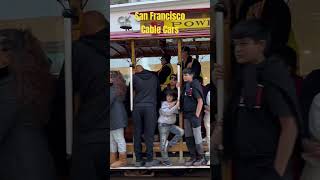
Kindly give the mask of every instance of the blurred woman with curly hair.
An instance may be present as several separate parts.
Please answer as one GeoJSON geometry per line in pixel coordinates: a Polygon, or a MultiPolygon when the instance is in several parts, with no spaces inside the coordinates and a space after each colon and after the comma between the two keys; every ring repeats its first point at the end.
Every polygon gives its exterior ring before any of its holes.
{"type": "Polygon", "coordinates": [[[127,88],[122,74],[118,71],[111,71],[110,74],[110,131],[110,163],[111,167],[115,168],[127,165],[126,142],[124,136],[124,129],[128,124],[128,119],[125,107],[123,102],[125,98],[127,88]],[[119,152],[119,158],[117,161],[117,152],[119,152]]]}
{"type": "Polygon", "coordinates": [[[49,71],[50,65],[48,59],[41,47],[40,42],[27,30],[7,29],[5,30],[0,30],[0,109],[1,113],[0,122],[0,179],[7,180],[54,180],[54,168],[52,159],[48,149],[48,145],[47,138],[44,131],[44,127],[49,119],[50,104],[52,95],[52,79],[49,71]]]}

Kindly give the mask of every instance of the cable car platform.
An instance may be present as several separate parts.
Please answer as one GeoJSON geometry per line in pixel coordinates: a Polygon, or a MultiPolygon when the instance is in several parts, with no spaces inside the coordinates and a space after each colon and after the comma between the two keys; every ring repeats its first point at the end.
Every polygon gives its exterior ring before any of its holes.
{"type": "Polygon", "coordinates": [[[130,166],[115,168],[110,168],[110,170],[116,170],[114,171],[119,170],[157,170],[174,169],[210,169],[210,167],[209,165],[199,166],[192,166],[176,165],[168,166],[164,166],[158,165],[160,166],[144,167],[140,167],[130,166]]]}
{"type": "Polygon", "coordinates": [[[139,167],[135,167],[132,158],[128,158],[128,163],[130,163],[126,166],[125,167],[113,168],[110,167],[110,170],[116,171],[118,170],[122,171],[120,170],[161,170],[178,169],[210,169],[210,165],[194,166],[185,166],[184,163],[179,162],[178,158],[171,158],[171,162],[173,164],[170,166],[162,165],[158,159],[157,161],[159,161],[159,164],[155,165],[156,166],[146,167],[145,166],[139,167]]]}

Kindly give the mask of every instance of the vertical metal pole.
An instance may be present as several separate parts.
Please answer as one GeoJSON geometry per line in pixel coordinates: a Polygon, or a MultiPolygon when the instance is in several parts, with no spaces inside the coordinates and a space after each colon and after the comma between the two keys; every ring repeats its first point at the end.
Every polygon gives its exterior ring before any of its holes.
{"type": "Polygon", "coordinates": [[[130,70],[129,68],[130,74],[130,109],[132,113],[133,110],[133,66],[131,62],[130,65],[130,70]]]}
{"type": "MultiPolygon", "coordinates": [[[[177,77],[178,83],[180,83],[180,86],[182,85],[181,80],[181,71],[182,55],[182,40],[180,39],[178,39],[178,54],[177,77]]],[[[179,147],[180,151],[179,152],[179,161],[180,163],[184,163],[183,154],[183,140],[180,140],[179,147]]],[[[181,111],[179,114],[179,124],[180,128],[183,128],[183,115],[181,111]]],[[[182,87],[178,87],[178,100],[180,100],[181,90],[181,88],[182,87]]]]}
{"type": "MultiPolygon", "coordinates": [[[[215,24],[216,28],[216,50],[217,64],[222,65],[223,67],[224,63],[224,7],[223,3],[217,3],[215,7],[216,15],[216,19],[215,24]]],[[[222,80],[218,80],[217,83],[217,109],[218,107],[217,120],[219,124],[223,121],[224,103],[224,81],[222,80]]],[[[232,177],[232,171],[231,166],[229,162],[221,162],[222,174],[222,179],[225,180],[230,180],[232,177]]],[[[218,151],[214,150],[214,163],[218,163],[220,162],[219,157],[216,156],[223,150],[223,146],[219,144],[218,148],[218,151]]]]}
{"type": "Polygon", "coordinates": [[[130,72],[130,108],[132,112],[133,110],[133,68],[135,65],[135,44],[133,39],[131,42],[131,57],[130,72]]]}
{"type": "MultiPolygon", "coordinates": [[[[132,113],[133,110],[133,67],[135,67],[135,44],[133,39],[131,42],[131,55],[130,72],[130,107],[132,113]]],[[[133,151],[133,160],[135,163],[136,159],[135,154],[133,151]]],[[[133,146],[134,144],[134,138],[133,140],[133,146]]]]}
{"type": "MultiPolygon", "coordinates": [[[[223,67],[224,61],[224,16],[223,11],[216,10],[216,50],[217,64],[222,65],[223,67]]],[[[218,107],[217,105],[218,110],[217,115],[218,119],[216,120],[221,121],[223,117],[224,105],[224,80],[220,79],[217,82],[217,94],[218,100],[217,98],[218,107]]]]}
{"type": "Polygon", "coordinates": [[[64,72],[65,70],[65,95],[66,99],[65,100],[66,122],[66,151],[67,155],[71,155],[72,154],[73,132],[73,102],[72,71],[72,24],[71,19],[72,15],[68,1],[65,1],[66,8],[63,13],[64,19],[64,41],[65,67],[64,72]]]}

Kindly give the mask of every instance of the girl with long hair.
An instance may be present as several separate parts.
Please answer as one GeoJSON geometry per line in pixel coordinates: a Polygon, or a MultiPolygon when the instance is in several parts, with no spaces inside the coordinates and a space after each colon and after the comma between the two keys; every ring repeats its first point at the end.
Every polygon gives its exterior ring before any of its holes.
{"type": "Polygon", "coordinates": [[[39,41],[27,30],[8,29],[4,30],[0,30],[0,88],[0,109],[1,113],[0,128],[0,179],[21,180],[54,180],[54,169],[52,159],[49,152],[47,139],[44,131],[44,127],[49,120],[49,116],[52,88],[52,79],[49,72],[50,64],[43,50],[39,41]]]}
{"type": "Polygon", "coordinates": [[[124,79],[122,74],[118,71],[111,71],[110,74],[110,131],[110,163],[112,168],[115,168],[127,165],[126,142],[124,136],[124,129],[128,124],[128,119],[126,110],[123,102],[125,98],[127,87],[124,79]],[[117,161],[117,154],[119,151],[119,157],[117,161]]]}

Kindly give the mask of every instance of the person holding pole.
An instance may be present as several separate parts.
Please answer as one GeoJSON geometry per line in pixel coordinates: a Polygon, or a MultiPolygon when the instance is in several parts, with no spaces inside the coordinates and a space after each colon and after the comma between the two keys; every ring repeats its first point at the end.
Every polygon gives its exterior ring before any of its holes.
{"type": "Polygon", "coordinates": [[[73,43],[72,48],[72,66],[73,88],[74,97],[75,96],[79,97],[79,108],[78,113],[75,117],[73,127],[74,127],[73,138],[71,170],[71,180],[103,180],[107,179],[107,175],[105,171],[107,166],[107,155],[109,150],[108,145],[108,130],[106,92],[107,89],[105,76],[107,75],[106,60],[108,56],[107,52],[107,43],[109,43],[106,38],[109,34],[107,27],[108,27],[108,23],[103,14],[96,11],[87,11],[83,15],[81,34],[80,40],[73,43]]]}

